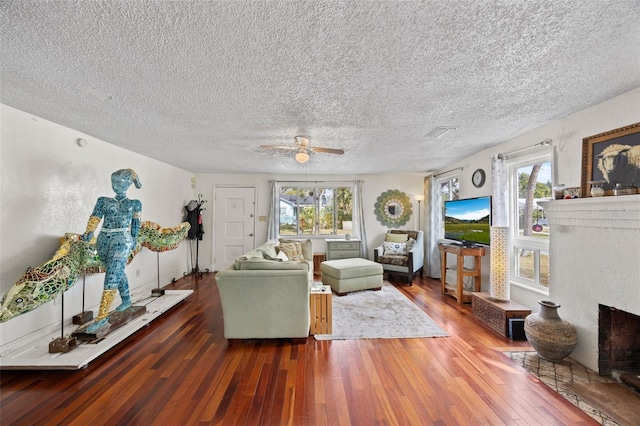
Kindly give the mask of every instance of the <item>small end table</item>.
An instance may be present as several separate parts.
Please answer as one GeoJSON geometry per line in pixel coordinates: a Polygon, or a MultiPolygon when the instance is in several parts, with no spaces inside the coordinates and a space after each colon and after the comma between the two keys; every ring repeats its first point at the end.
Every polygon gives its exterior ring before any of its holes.
{"type": "Polygon", "coordinates": [[[318,278],[321,276],[321,272],[320,267],[321,263],[325,261],[325,253],[323,252],[317,252],[312,254],[313,255],[314,278],[318,278]]]}
{"type": "Polygon", "coordinates": [[[310,317],[311,321],[310,328],[310,334],[332,334],[332,292],[331,287],[327,285],[324,285],[320,287],[313,287],[310,292],[310,317]]]}

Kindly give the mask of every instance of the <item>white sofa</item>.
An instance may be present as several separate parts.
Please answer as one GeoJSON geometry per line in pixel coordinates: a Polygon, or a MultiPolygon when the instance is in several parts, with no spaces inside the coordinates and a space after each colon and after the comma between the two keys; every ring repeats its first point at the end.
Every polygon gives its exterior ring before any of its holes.
{"type": "Polygon", "coordinates": [[[309,294],[313,279],[313,256],[311,240],[301,242],[305,262],[275,259],[273,248],[284,240],[270,241],[238,258],[233,265],[216,273],[216,281],[219,290],[223,314],[225,339],[305,338],[309,335],[310,317],[309,294]]]}

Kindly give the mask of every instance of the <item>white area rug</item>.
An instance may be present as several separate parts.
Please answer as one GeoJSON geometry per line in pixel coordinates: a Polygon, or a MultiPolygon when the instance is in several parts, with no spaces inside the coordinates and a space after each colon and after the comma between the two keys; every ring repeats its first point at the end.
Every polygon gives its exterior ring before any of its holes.
{"type": "Polygon", "coordinates": [[[333,319],[332,334],[315,335],[316,340],[348,340],[382,338],[408,338],[431,337],[445,337],[449,335],[411,301],[392,285],[385,281],[380,291],[367,290],[350,293],[341,297],[333,293],[332,298],[333,310],[332,315],[333,319]]]}

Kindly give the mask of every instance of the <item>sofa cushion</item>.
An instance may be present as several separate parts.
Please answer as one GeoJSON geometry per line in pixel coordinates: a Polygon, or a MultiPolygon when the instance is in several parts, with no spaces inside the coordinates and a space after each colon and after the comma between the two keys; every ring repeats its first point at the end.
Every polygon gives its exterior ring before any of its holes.
{"type": "Polygon", "coordinates": [[[394,242],[399,243],[406,242],[408,239],[408,234],[407,234],[406,234],[387,233],[386,235],[385,233],[385,241],[388,242],[394,242]]]}
{"type": "Polygon", "coordinates": [[[308,268],[308,264],[306,262],[284,261],[277,261],[262,259],[253,258],[245,260],[240,263],[240,270],[305,270],[308,268]]]}
{"type": "Polygon", "coordinates": [[[280,253],[284,253],[288,259],[295,261],[305,261],[302,251],[301,244],[298,242],[293,242],[291,243],[280,243],[280,245],[276,246],[276,250],[280,253]]]}
{"type": "Polygon", "coordinates": [[[386,264],[401,266],[408,266],[408,261],[409,257],[405,255],[388,255],[387,254],[378,257],[377,260],[379,263],[386,264]]]}
{"type": "Polygon", "coordinates": [[[413,248],[416,242],[416,240],[412,238],[409,238],[407,242],[407,252],[411,251],[413,248]]]}
{"type": "Polygon", "coordinates": [[[384,255],[407,255],[407,246],[406,242],[390,242],[384,241],[384,255]]]}

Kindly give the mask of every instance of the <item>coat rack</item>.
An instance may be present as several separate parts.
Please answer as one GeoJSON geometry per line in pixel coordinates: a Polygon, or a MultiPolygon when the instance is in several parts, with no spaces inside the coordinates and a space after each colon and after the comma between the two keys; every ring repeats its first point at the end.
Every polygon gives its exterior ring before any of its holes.
{"type": "Polygon", "coordinates": [[[193,248],[193,242],[189,243],[190,251],[191,264],[195,264],[190,273],[186,273],[183,275],[196,274],[198,278],[201,278],[204,273],[209,273],[209,268],[202,272],[199,267],[199,241],[202,240],[204,235],[202,219],[202,211],[207,210],[201,206],[208,201],[202,199],[202,194],[198,194],[198,200],[191,200],[185,208],[186,212],[186,216],[185,221],[189,222],[191,227],[186,238],[190,240],[195,240],[196,246],[195,262],[194,263],[193,248]]]}

